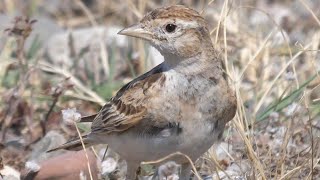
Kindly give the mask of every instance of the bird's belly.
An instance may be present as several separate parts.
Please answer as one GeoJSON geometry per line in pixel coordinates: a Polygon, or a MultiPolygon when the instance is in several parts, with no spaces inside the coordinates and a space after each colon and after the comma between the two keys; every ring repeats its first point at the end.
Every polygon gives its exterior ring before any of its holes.
{"type": "MultiPolygon", "coordinates": [[[[159,136],[137,136],[133,134],[125,134],[115,137],[114,140],[109,141],[110,148],[119,153],[124,159],[132,161],[152,161],[160,159],[166,156],[176,152],[180,152],[189,156],[193,160],[195,160],[210,148],[214,142],[216,142],[218,138],[218,133],[214,132],[210,123],[197,122],[199,123],[185,124],[182,128],[182,133],[165,137],[159,136]]],[[[173,158],[176,159],[180,162],[186,162],[188,159],[179,157],[181,158],[173,158]]]]}

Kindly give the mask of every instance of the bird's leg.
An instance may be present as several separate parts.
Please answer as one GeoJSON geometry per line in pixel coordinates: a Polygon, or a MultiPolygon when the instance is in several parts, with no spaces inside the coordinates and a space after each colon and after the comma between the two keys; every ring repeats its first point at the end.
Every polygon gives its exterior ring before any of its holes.
{"type": "Polygon", "coordinates": [[[179,177],[180,180],[190,180],[191,171],[192,167],[189,162],[187,163],[185,163],[181,165],[181,171],[179,177]]]}
{"type": "Polygon", "coordinates": [[[139,166],[139,163],[135,162],[127,162],[127,169],[126,180],[136,180],[137,178],[137,170],[139,166]]]}

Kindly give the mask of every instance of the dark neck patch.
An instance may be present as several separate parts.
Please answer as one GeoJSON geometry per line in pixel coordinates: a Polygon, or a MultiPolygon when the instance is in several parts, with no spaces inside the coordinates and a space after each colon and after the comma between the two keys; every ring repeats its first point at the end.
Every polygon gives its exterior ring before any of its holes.
{"type": "Polygon", "coordinates": [[[169,131],[165,133],[170,133],[169,137],[170,136],[174,135],[178,135],[182,133],[182,126],[181,128],[180,123],[168,123],[168,124],[161,126],[152,126],[145,129],[144,130],[142,133],[144,135],[152,136],[156,137],[159,136],[159,137],[163,136],[164,131],[169,131]]]}

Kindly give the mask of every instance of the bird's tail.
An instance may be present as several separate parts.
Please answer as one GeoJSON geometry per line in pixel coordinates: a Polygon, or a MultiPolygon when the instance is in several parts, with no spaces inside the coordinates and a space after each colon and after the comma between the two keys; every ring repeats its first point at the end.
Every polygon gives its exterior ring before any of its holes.
{"type": "Polygon", "coordinates": [[[83,149],[82,143],[81,140],[82,138],[83,143],[86,148],[92,146],[96,144],[97,143],[92,142],[88,137],[88,135],[83,135],[81,139],[78,137],[69,141],[62,145],[58,147],[48,150],[47,152],[50,152],[62,149],[69,150],[78,151],[83,149]]]}

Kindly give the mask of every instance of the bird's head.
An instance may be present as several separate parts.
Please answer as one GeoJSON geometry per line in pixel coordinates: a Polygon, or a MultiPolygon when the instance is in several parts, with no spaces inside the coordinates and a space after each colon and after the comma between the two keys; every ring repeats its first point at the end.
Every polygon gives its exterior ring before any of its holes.
{"type": "Polygon", "coordinates": [[[181,5],[175,5],[156,9],[150,12],[138,23],[122,30],[118,34],[130,36],[140,38],[149,41],[151,45],[158,49],[163,56],[174,56],[180,59],[184,59],[192,57],[197,55],[203,51],[204,42],[207,48],[211,48],[212,46],[206,22],[202,16],[196,11],[181,5]]]}

